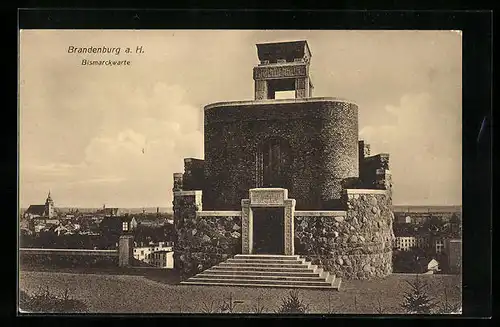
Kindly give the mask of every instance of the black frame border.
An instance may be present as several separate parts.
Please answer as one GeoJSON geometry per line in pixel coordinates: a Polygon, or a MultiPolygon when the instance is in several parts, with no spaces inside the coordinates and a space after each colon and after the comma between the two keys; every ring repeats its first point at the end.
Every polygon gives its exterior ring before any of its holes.
{"type": "MultiPolygon", "coordinates": [[[[433,30],[461,30],[463,34],[463,140],[463,230],[463,314],[459,317],[491,317],[492,313],[492,214],[492,167],[493,41],[493,12],[486,10],[453,11],[433,10],[422,11],[310,10],[284,10],[174,9],[168,10],[120,9],[19,9],[17,13],[16,46],[19,29],[338,29],[393,30],[410,29],[433,30]]],[[[12,174],[17,190],[17,131],[8,133],[9,162],[4,170],[12,174]]],[[[10,203],[17,203],[17,193],[10,187],[7,194],[11,199],[10,203]]],[[[17,120],[17,111],[9,109],[9,113],[17,120]]],[[[369,318],[394,317],[399,316],[372,316],[369,318]]],[[[11,212],[17,216],[17,207],[11,212]]],[[[415,316],[402,316],[406,318],[415,318],[415,316]]]]}

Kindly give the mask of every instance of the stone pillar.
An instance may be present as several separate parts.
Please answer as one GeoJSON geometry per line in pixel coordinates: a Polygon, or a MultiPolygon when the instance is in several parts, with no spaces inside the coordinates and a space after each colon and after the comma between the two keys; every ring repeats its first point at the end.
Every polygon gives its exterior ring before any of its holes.
{"type": "Polygon", "coordinates": [[[295,83],[295,98],[304,98],[308,97],[310,91],[309,90],[309,79],[306,77],[299,77],[301,78],[296,78],[295,83]]]}
{"type": "Polygon", "coordinates": [[[131,266],[133,257],[133,245],[134,237],[131,235],[121,235],[119,241],[119,267],[127,267],[131,266]]]}
{"type": "Polygon", "coordinates": [[[387,190],[389,195],[392,196],[392,176],[390,170],[386,169],[377,169],[376,172],[375,189],[380,189],[387,190]]]}
{"type": "Polygon", "coordinates": [[[263,100],[268,99],[268,84],[266,80],[255,80],[255,100],[263,100]]]}
{"type": "Polygon", "coordinates": [[[365,158],[370,156],[370,145],[366,143],[365,142],[364,140],[360,140],[358,141],[359,153],[360,166],[361,168],[361,163],[363,162],[365,158]]]}
{"type": "Polygon", "coordinates": [[[294,216],[296,200],[294,199],[287,199],[283,201],[285,206],[284,209],[284,241],[285,245],[284,247],[285,255],[294,255],[294,216]]]}
{"type": "Polygon", "coordinates": [[[242,199],[241,203],[242,205],[242,254],[251,254],[253,249],[253,218],[252,211],[250,207],[250,199],[242,199]]]}
{"type": "Polygon", "coordinates": [[[183,173],[174,173],[173,176],[174,182],[173,191],[181,191],[183,188],[183,173]]]}

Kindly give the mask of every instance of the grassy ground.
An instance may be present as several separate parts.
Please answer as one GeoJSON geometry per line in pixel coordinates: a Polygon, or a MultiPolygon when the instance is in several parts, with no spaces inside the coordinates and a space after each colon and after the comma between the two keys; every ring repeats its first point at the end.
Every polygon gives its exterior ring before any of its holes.
{"type": "MultiPolygon", "coordinates": [[[[86,273],[77,272],[31,271],[20,271],[19,287],[28,292],[35,292],[41,287],[48,286],[51,292],[62,294],[67,288],[71,297],[85,301],[91,313],[203,313],[210,312],[217,308],[222,301],[228,299],[231,294],[234,301],[242,302],[235,305],[234,313],[254,313],[257,306],[264,307],[263,313],[274,313],[282,303],[282,299],[289,293],[290,289],[179,285],[173,284],[175,276],[165,270],[163,279],[159,273],[145,273],[142,269],[142,273],[122,275],[119,271],[95,274],[90,271],[86,273]]],[[[405,314],[400,305],[403,300],[403,294],[409,288],[405,281],[415,279],[414,275],[394,274],[384,279],[369,281],[344,281],[340,291],[328,290],[300,290],[299,296],[310,308],[309,313],[360,314],[405,314]]],[[[461,283],[460,276],[448,275],[423,275],[420,277],[430,284],[429,290],[431,296],[442,301],[444,296],[443,287],[447,286],[447,297],[449,302],[461,302],[461,283]]]]}
{"type": "Polygon", "coordinates": [[[117,275],[138,276],[142,276],[148,279],[160,282],[164,284],[178,284],[180,280],[179,275],[174,270],[151,267],[153,268],[145,267],[130,267],[126,268],[116,267],[108,267],[104,268],[100,267],[66,267],[34,266],[29,266],[25,265],[21,266],[21,270],[27,272],[49,272],[56,273],[77,274],[81,274],[85,275],[89,274],[106,275],[117,275]]]}

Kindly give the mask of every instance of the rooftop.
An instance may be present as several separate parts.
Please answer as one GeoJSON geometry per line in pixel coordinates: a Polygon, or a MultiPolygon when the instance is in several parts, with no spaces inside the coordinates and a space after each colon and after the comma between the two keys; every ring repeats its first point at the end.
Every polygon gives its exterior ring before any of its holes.
{"type": "Polygon", "coordinates": [[[277,99],[253,100],[234,101],[220,102],[212,103],[205,106],[203,110],[208,110],[216,108],[224,107],[241,106],[259,106],[269,104],[274,104],[279,105],[283,104],[315,102],[344,102],[354,104],[356,105],[356,103],[350,100],[334,97],[311,97],[309,98],[280,99],[277,99]]]}
{"type": "Polygon", "coordinates": [[[262,43],[255,45],[257,46],[259,61],[267,60],[274,63],[277,59],[286,59],[286,61],[292,61],[296,59],[313,56],[312,55],[306,40],[302,40],[298,41],[277,42],[269,43],[262,43]]]}

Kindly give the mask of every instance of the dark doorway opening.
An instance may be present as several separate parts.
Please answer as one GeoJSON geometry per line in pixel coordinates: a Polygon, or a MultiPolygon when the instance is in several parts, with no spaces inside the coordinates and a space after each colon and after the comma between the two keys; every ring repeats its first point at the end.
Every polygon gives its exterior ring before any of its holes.
{"type": "Polygon", "coordinates": [[[253,208],[253,254],[284,254],[284,208],[253,208]]]}
{"type": "Polygon", "coordinates": [[[288,144],[289,143],[282,139],[271,139],[264,143],[260,146],[256,157],[257,162],[256,163],[257,168],[256,175],[256,187],[270,187],[268,188],[279,187],[289,189],[290,178],[289,173],[291,161],[290,149],[288,144]]]}
{"type": "Polygon", "coordinates": [[[276,98],[276,94],[277,92],[288,91],[293,91],[293,97],[290,98],[296,98],[295,93],[295,79],[291,78],[289,79],[285,79],[269,80],[267,81],[268,87],[268,92],[267,99],[274,99],[276,98]]]}

